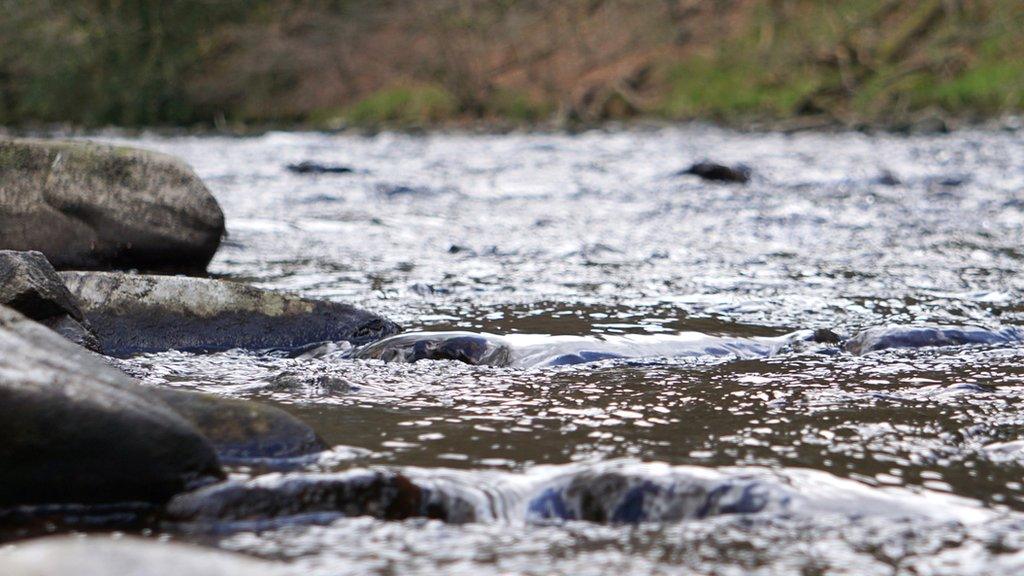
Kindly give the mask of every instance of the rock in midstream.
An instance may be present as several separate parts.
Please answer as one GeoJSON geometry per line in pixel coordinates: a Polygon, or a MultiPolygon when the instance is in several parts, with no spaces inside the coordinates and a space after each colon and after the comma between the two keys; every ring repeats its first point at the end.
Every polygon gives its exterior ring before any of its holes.
{"type": "Polygon", "coordinates": [[[358,469],[332,474],[292,473],[288,474],[273,473],[244,481],[229,481],[177,496],[167,505],[166,512],[168,519],[179,522],[204,523],[251,523],[291,517],[371,516],[382,519],[397,520],[415,517],[426,517],[450,520],[469,509],[466,505],[444,499],[432,499],[431,494],[399,472],[383,469],[358,469]]]}
{"type": "Polygon", "coordinates": [[[287,459],[319,452],[329,448],[311,427],[279,408],[251,401],[217,397],[203,393],[160,387],[146,388],[146,393],[157,397],[195,426],[213,445],[222,462],[227,464],[257,459],[287,459]]]}
{"type": "Polygon", "coordinates": [[[710,161],[705,160],[693,164],[689,168],[679,172],[679,174],[694,175],[706,180],[713,181],[737,183],[744,184],[750,181],[752,170],[747,166],[740,164],[733,166],[726,165],[710,161]]]}
{"type": "Polygon", "coordinates": [[[845,342],[844,347],[848,352],[858,355],[876,351],[899,348],[913,348],[970,345],[992,345],[1013,343],[1024,340],[1024,330],[1014,326],[992,329],[969,326],[939,325],[922,325],[918,326],[889,326],[869,328],[856,334],[845,342]]]}
{"type": "Polygon", "coordinates": [[[578,336],[557,336],[522,334],[497,335],[484,333],[458,332],[413,332],[396,335],[352,350],[348,355],[357,359],[376,359],[392,362],[416,362],[422,360],[454,360],[473,365],[505,366],[527,368],[571,365],[610,359],[656,357],[729,357],[752,358],[763,357],[801,343],[816,343],[817,332],[800,331],[777,337],[739,338],[713,336],[696,332],[687,332],[670,335],[578,336]]]}
{"type": "Polygon", "coordinates": [[[53,268],[42,253],[35,251],[23,252],[0,250],[0,303],[34,320],[43,324],[74,342],[95,351],[100,351],[100,344],[75,300],[53,268]]]}
{"type": "Polygon", "coordinates": [[[325,164],[307,160],[302,162],[287,164],[286,169],[291,172],[298,174],[346,174],[354,172],[352,168],[348,166],[332,164],[325,164]]]}
{"type": "Polygon", "coordinates": [[[222,477],[219,462],[212,446],[190,423],[160,400],[146,393],[143,387],[96,355],[8,308],[0,306],[0,491],[0,507],[34,504],[140,502],[162,503],[178,492],[222,477]]]}
{"type": "Polygon", "coordinates": [[[57,536],[28,541],[0,552],[0,574],[7,576],[270,576],[279,576],[285,572],[280,564],[250,558],[243,555],[178,543],[162,542],[135,537],[94,536],[85,538],[77,536],[57,536]]]}
{"type": "Polygon", "coordinates": [[[226,482],[176,497],[167,507],[169,519],[223,530],[254,529],[261,525],[331,521],[340,516],[367,515],[384,519],[428,517],[453,523],[476,522],[547,522],[573,520],[615,524],[696,520],[715,516],[755,514],[926,517],[973,521],[986,514],[967,502],[935,495],[922,496],[895,489],[880,490],[819,471],[795,469],[779,472],[763,468],[718,468],[609,460],[603,463],[539,466],[522,473],[432,468],[356,469],[334,474],[310,473],[270,474],[251,479],[226,482]]]}
{"type": "Polygon", "coordinates": [[[215,351],[235,348],[254,349],[292,349],[318,342],[347,341],[354,345],[365,344],[399,332],[399,326],[381,316],[341,303],[303,298],[288,294],[260,289],[237,282],[176,276],[159,276],[96,272],[62,272],[61,276],[90,322],[107,354],[123,357],[135,354],[170,350],[197,351],[215,351]]]}
{"type": "Polygon", "coordinates": [[[57,269],[153,269],[203,271],[215,253],[225,231],[223,213],[211,193],[187,165],[172,157],[148,151],[76,141],[50,141],[19,139],[0,139],[0,248],[41,251],[57,269]]]}
{"type": "MultiPolygon", "coordinates": [[[[923,325],[869,328],[844,341],[836,333],[826,329],[796,331],[779,337],[721,337],[695,332],[655,335],[554,336],[523,334],[498,335],[466,332],[413,332],[400,334],[345,352],[345,356],[357,359],[375,359],[390,362],[410,363],[425,360],[453,360],[469,364],[526,368],[572,365],[612,359],[668,358],[757,358],[788,351],[826,350],[837,351],[840,347],[855,355],[896,348],[915,348],[981,344],[986,345],[1007,344],[1024,341],[1024,329],[1012,326],[992,329],[968,326],[923,325]]],[[[322,351],[312,350],[306,355],[332,354],[325,346],[322,351]]]]}

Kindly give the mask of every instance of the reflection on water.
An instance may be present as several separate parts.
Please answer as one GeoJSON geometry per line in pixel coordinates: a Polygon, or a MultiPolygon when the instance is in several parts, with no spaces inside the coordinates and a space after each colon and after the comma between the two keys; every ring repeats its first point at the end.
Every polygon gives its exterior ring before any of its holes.
{"type": "MultiPolygon", "coordinates": [[[[178,154],[193,164],[224,206],[230,237],[212,265],[213,273],[312,296],[343,300],[385,313],[410,329],[569,336],[669,335],[690,331],[728,338],[775,338],[795,330],[827,328],[845,337],[871,326],[930,323],[1001,327],[1023,323],[1024,143],[1017,134],[976,132],[913,138],[856,134],[756,135],[693,127],[645,132],[594,132],[581,135],[432,136],[271,134],[251,139],[145,137],[130,143],[178,154]],[[711,184],[673,173],[704,156],[753,166],[754,178],[747,186],[711,184]],[[306,159],[358,167],[353,175],[292,175],[283,166],[306,159]],[[888,169],[902,184],[879,185],[878,176],[888,169]]],[[[313,425],[337,451],[295,470],[330,474],[368,465],[413,471],[427,482],[454,476],[499,497],[549,466],[590,466],[620,458],[671,466],[696,466],[715,474],[732,467],[755,467],[785,476],[805,469],[861,491],[849,496],[850,510],[818,509],[809,516],[772,511],[626,526],[577,521],[532,524],[343,518],[315,524],[292,522],[264,530],[176,536],[292,562],[296,574],[526,573],[531,574],[663,573],[683,567],[702,573],[1017,574],[1024,565],[1024,415],[1024,349],[1012,343],[877,351],[856,357],[842,350],[793,349],[762,357],[711,356],[620,360],[538,369],[467,365],[449,360],[396,364],[331,356],[296,358],[238,351],[199,355],[171,352],[130,359],[123,366],[149,382],[277,403],[313,425]],[[905,503],[936,513],[881,519],[867,512],[871,497],[901,489],[905,503]],[[948,496],[986,514],[983,523],[948,515],[948,496]]],[[[240,479],[265,471],[239,468],[240,479]]]]}

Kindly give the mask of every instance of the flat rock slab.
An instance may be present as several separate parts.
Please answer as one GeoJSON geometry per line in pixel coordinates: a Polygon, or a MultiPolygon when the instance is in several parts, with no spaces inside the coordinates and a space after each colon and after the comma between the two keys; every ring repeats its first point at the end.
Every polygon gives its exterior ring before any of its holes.
{"type": "Polygon", "coordinates": [[[89,326],[75,300],[44,255],[37,251],[24,252],[0,250],[0,303],[58,332],[72,341],[95,351],[99,351],[99,343],[89,326]]]}
{"type": "Polygon", "coordinates": [[[283,293],[264,290],[236,282],[175,276],[157,276],[94,272],[63,272],[61,276],[91,324],[107,354],[122,357],[143,353],[175,350],[208,352],[235,348],[252,349],[294,349],[318,342],[347,341],[355,345],[362,345],[399,332],[400,326],[380,316],[342,303],[308,299],[283,293]]]}
{"type": "Polygon", "coordinates": [[[173,157],[142,150],[77,141],[52,141],[21,139],[0,139],[0,249],[41,251],[57,269],[145,269],[203,271],[217,249],[224,232],[224,214],[207,188],[187,165],[173,157]]]}
{"type": "Polygon", "coordinates": [[[62,536],[29,541],[0,552],[0,574],[8,576],[279,576],[285,572],[281,565],[258,560],[237,554],[177,543],[161,542],[133,537],[112,538],[107,536],[80,537],[62,536]]]}
{"type": "Polygon", "coordinates": [[[72,343],[48,329],[7,308],[0,306],[0,508],[36,504],[94,504],[136,502],[161,503],[182,491],[224,476],[213,447],[189,422],[157,398],[143,394],[145,388],[91,352],[72,343]]]}

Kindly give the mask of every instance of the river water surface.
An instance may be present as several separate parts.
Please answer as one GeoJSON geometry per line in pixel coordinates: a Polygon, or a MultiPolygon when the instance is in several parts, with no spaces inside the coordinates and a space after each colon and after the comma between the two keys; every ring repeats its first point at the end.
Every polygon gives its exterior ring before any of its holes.
{"type": "MultiPolygon", "coordinates": [[[[1020,574],[1024,570],[1024,350],[1019,344],[893,350],[862,355],[796,349],[762,358],[701,357],[613,360],[563,367],[524,369],[470,366],[449,361],[390,364],[331,356],[293,358],[239,351],[202,355],[173,352],[133,358],[124,365],[147,382],[275,403],[310,423],[335,449],[289,473],[339,473],[353,468],[387,467],[465,495],[476,507],[472,522],[320,517],[216,530],[168,530],[173,537],[287,562],[295,574],[661,574],[1020,574]],[[540,504],[546,487],[606,472],[666,498],[704,481],[743,493],[719,511],[659,512],[650,496],[641,515],[624,505],[605,516],[565,520],[540,504]],[[756,484],[761,506],[746,510],[747,486],[756,484]]],[[[175,154],[191,164],[223,205],[229,235],[210,268],[213,275],[353,304],[387,315],[407,329],[588,336],[663,335],[694,331],[716,336],[770,337],[801,329],[829,328],[842,336],[870,326],[929,323],[1004,327],[1024,324],[1024,141],[1017,132],[973,131],[914,137],[850,134],[743,134],[700,127],[559,135],[336,135],[276,133],[250,138],[146,136],[118,141],[175,154]],[[746,185],[712,183],[676,173],[703,158],[752,166],[754,178],[746,185]],[[285,164],[306,160],[351,166],[353,174],[303,175],[287,172],[285,164]]],[[[265,472],[238,467],[239,479],[265,472]]]]}

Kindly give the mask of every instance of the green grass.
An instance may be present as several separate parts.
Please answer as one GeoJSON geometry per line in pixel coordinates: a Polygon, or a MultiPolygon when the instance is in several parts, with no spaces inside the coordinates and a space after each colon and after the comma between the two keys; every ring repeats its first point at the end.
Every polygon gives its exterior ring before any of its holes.
{"type": "Polygon", "coordinates": [[[819,82],[815,77],[779,78],[765,73],[757,67],[757,63],[738,59],[724,61],[703,57],[696,57],[674,65],[669,74],[668,85],[664,99],[657,113],[673,119],[711,118],[728,121],[760,117],[776,118],[790,116],[801,101],[819,82]]]}
{"type": "Polygon", "coordinates": [[[671,118],[711,118],[727,121],[790,117],[809,112],[825,113],[845,122],[897,123],[924,111],[939,110],[951,115],[979,118],[1022,111],[1024,102],[1024,9],[1020,3],[994,1],[953,9],[938,0],[888,5],[876,0],[859,0],[828,5],[810,0],[794,0],[789,11],[774,15],[763,5],[712,50],[674,63],[669,69],[664,94],[654,113],[671,118]]]}
{"type": "Polygon", "coordinates": [[[934,100],[945,109],[955,113],[960,112],[972,111],[982,114],[990,114],[1005,110],[1024,108],[1024,62],[1015,59],[1011,61],[988,62],[968,71],[962,75],[930,88],[930,94],[924,97],[934,100]]]}
{"type": "Polygon", "coordinates": [[[458,111],[458,103],[454,96],[442,87],[429,85],[403,86],[379,90],[350,107],[345,115],[347,120],[356,125],[394,125],[405,126],[431,124],[453,117],[458,111]]]}
{"type": "Polygon", "coordinates": [[[506,119],[514,123],[527,124],[541,121],[550,116],[555,109],[554,103],[539,101],[517,91],[506,89],[498,89],[487,99],[484,105],[486,115],[500,119],[506,119]]]}

